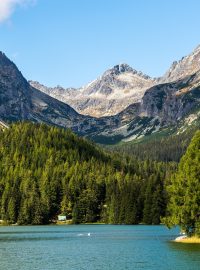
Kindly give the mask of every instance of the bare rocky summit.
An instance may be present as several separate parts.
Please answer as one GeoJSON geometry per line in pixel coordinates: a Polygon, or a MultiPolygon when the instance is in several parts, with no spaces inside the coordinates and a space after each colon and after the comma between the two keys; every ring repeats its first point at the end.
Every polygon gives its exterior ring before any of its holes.
{"type": "Polygon", "coordinates": [[[80,115],[73,109],[68,105],[59,101],[36,89],[31,86],[23,76],[14,63],[7,58],[6,55],[0,52],[0,120],[7,122],[17,121],[22,120],[28,120],[36,122],[44,122],[50,124],[66,127],[70,127],[77,130],[79,126],[78,123],[81,123],[84,117],[80,115]]]}
{"type": "Polygon", "coordinates": [[[30,81],[30,84],[34,87],[61,101],[65,102],[74,108],[78,112],[81,114],[99,117],[115,115],[123,110],[131,104],[134,103],[140,102],[146,90],[155,84],[155,80],[152,79],[148,76],[131,68],[128,64],[121,64],[115,66],[107,71],[99,78],[83,87],[76,90],[72,88],[68,89],[64,89],[60,87],[48,88],[42,85],[37,82],[30,81]]]}
{"type": "Polygon", "coordinates": [[[141,102],[144,95],[147,90],[154,86],[165,83],[170,83],[186,78],[184,77],[190,76],[200,70],[200,46],[198,46],[192,53],[184,57],[179,61],[175,61],[163,77],[154,79],[142,73],[137,71],[126,64],[119,64],[108,70],[100,77],[85,86],[78,89],[70,88],[65,89],[59,86],[53,88],[49,88],[37,82],[30,81],[30,84],[35,88],[59,100],[68,104],[78,112],[84,115],[88,115],[96,117],[100,117],[116,115],[125,109],[131,104],[141,102]]]}
{"type": "Polygon", "coordinates": [[[164,76],[158,79],[158,82],[161,83],[171,82],[179,80],[191,75],[199,71],[200,67],[200,44],[192,53],[184,57],[182,57],[182,59],[178,61],[174,61],[170,68],[169,69],[164,75],[164,76]]]}
{"type": "Polygon", "coordinates": [[[114,143],[121,141],[129,141],[158,132],[164,129],[179,128],[185,130],[187,126],[200,121],[200,45],[189,55],[183,58],[178,62],[174,63],[167,73],[161,78],[153,79],[133,69],[129,66],[125,64],[117,65],[111,69],[107,70],[103,75],[91,83],[79,89],[70,88],[66,89],[59,86],[52,88],[46,87],[36,82],[27,82],[15,65],[2,53],[0,53],[0,119],[7,123],[20,120],[28,120],[36,122],[44,122],[51,125],[55,125],[71,129],[79,135],[86,136],[98,142],[107,144],[114,143]]]}

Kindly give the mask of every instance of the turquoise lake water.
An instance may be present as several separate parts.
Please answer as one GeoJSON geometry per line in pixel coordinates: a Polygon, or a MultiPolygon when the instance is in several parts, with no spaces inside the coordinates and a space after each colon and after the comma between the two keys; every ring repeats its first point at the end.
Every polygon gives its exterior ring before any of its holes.
{"type": "Polygon", "coordinates": [[[155,270],[159,269],[166,270],[200,270],[200,245],[175,243],[170,241],[176,237],[179,233],[178,229],[169,230],[162,226],[148,226],[140,225],[136,226],[110,225],[70,225],[66,226],[24,226],[20,227],[14,226],[8,227],[0,226],[0,270],[48,270],[52,269],[59,270],[131,270],[135,269],[150,270],[155,270]]]}

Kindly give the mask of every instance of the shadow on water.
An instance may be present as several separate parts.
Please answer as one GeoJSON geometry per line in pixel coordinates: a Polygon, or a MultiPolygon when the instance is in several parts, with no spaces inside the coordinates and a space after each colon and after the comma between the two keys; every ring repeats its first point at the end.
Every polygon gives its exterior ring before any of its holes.
{"type": "Polygon", "coordinates": [[[181,252],[186,253],[187,253],[187,254],[191,252],[191,253],[198,252],[200,255],[200,244],[184,243],[180,243],[171,241],[167,243],[172,250],[181,252]]]}
{"type": "Polygon", "coordinates": [[[34,241],[43,241],[54,240],[58,240],[58,238],[56,237],[36,237],[38,238],[34,237],[29,237],[23,238],[25,237],[21,238],[23,237],[14,237],[12,238],[0,238],[0,243],[3,242],[3,243],[12,242],[19,242],[34,241]]]}
{"type": "Polygon", "coordinates": [[[42,233],[42,234],[57,233],[55,234],[63,233],[63,231],[3,231],[5,232],[0,232],[0,235],[10,234],[8,235],[17,234],[37,234],[42,233]]]}

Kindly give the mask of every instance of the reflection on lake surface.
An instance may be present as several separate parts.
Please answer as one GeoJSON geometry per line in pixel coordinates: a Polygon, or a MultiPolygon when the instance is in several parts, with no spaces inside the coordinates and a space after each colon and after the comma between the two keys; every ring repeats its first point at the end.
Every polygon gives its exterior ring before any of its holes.
{"type": "Polygon", "coordinates": [[[163,226],[148,226],[140,225],[136,226],[110,225],[69,225],[67,226],[42,226],[0,227],[0,270],[40,270],[48,270],[52,269],[61,270],[67,269],[72,270],[125,270],[141,269],[150,270],[162,269],[165,270],[177,270],[181,269],[188,270],[200,270],[200,245],[196,244],[184,244],[171,242],[178,234],[178,228],[170,231],[163,226]]]}

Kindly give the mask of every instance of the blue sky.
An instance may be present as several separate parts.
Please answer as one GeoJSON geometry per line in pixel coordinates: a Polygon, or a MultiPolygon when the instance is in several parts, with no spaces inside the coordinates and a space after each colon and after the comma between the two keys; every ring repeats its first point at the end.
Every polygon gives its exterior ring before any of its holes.
{"type": "Polygon", "coordinates": [[[89,82],[99,76],[107,69],[121,62],[127,63],[134,68],[154,77],[162,75],[168,69],[172,62],[191,52],[200,42],[200,18],[199,14],[200,6],[200,0],[73,0],[0,0],[0,50],[6,53],[17,65],[27,79],[36,80],[46,85],[51,86],[61,85],[65,87],[79,87],[89,82]],[[13,3],[8,6],[8,2],[13,3]],[[24,4],[19,5],[20,1],[24,4]]]}

